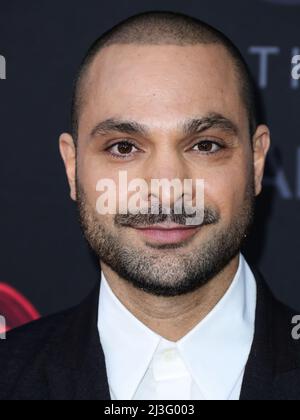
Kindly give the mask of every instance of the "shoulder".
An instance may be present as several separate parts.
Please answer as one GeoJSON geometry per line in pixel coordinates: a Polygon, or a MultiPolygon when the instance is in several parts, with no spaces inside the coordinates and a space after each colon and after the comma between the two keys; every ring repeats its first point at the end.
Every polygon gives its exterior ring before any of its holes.
{"type": "Polygon", "coordinates": [[[2,356],[0,359],[0,367],[3,360],[3,355],[12,356],[29,351],[37,345],[41,346],[43,342],[48,342],[51,338],[53,334],[57,329],[58,326],[62,327],[70,320],[76,311],[77,307],[51,315],[32,322],[10,331],[6,334],[6,338],[0,341],[0,355],[2,356]]]}
{"type": "Polygon", "coordinates": [[[291,349],[300,348],[300,327],[298,329],[299,335],[295,334],[297,327],[297,323],[300,324],[300,311],[298,311],[281,302],[274,294],[264,280],[260,277],[257,282],[258,286],[257,319],[257,325],[263,323],[266,325],[272,338],[273,345],[277,344],[276,348],[281,349],[287,346],[291,349]],[[298,323],[296,321],[298,317],[298,323]]]}
{"type": "Polygon", "coordinates": [[[62,350],[65,344],[68,331],[74,329],[73,325],[76,324],[86,300],[80,304],[72,308],[50,316],[45,317],[16,329],[8,332],[5,340],[0,340],[0,400],[9,399],[9,396],[14,395],[15,388],[20,385],[20,381],[24,378],[24,383],[27,384],[33,383],[42,385],[36,394],[38,399],[46,398],[47,391],[45,387],[46,381],[45,377],[47,367],[52,364],[53,355],[62,350]]]}
{"type": "Polygon", "coordinates": [[[300,311],[291,308],[275,299],[274,300],[272,323],[272,334],[274,338],[273,342],[278,344],[275,348],[279,358],[279,362],[282,366],[284,368],[287,358],[292,357],[294,358],[294,366],[300,368],[300,311]]]}
{"type": "Polygon", "coordinates": [[[276,391],[277,400],[300,400],[300,334],[299,311],[294,310],[283,304],[276,301],[273,310],[273,320],[271,332],[272,338],[272,345],[271,349],[274,359],[273,369],[274,367],[275,378],[274,387],[276,391]]]}
{"type": "MultiPolygon", "coordinates": [[[[298,315],[300,315],[300,311],[290,307],[281,301],[274,293],[260,272],[260,271],[252,267],[253,272],[256,280],[257,288],[257,298],[256,321],[256,327],[260,327],[262,324],[270,333],[270,329],[273,333],[273,336],[281,337],[287,339],[287,337],[289,342],[293,337],[293,330],[295,320],[298,315]]],[[[300,340],[293,340],[300,345],[300,340]]]]}
{"type": "Polygon", "coordinates": [[[271,292],[267,286],[259,284],[259,296],[256,325],[260,331],[257,335],[257,339],[261,342],[265,344],[268,351],[267,357],[271,363],[272,370],[275,377],[276,391],[281,398],[286,399],[299,399],[300,391],[300,324],[299,311],[291,308],[277,299],[271,292]],[[260,325],[264,325],[263,329],[260,325]]]}

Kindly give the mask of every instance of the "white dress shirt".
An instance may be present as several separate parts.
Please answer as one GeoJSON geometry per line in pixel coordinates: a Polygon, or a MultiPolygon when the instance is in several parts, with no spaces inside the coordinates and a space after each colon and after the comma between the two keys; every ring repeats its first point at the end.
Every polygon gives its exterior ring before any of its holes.
{"type": "Polygon", "coordinates": [[[113,292],[103,274],[102,275],[99,304],[99,316],[98,327],[105,358],[110,392],[112,400],[239,400],[246,365],[250,352],[254,336],[256,304],[256,280],[243,256],[241,255],[238,270],[229,289],[213,310],[186,335],[176,343],[164,339],[152,331],[141,322],[121,303],[113,292]]]}

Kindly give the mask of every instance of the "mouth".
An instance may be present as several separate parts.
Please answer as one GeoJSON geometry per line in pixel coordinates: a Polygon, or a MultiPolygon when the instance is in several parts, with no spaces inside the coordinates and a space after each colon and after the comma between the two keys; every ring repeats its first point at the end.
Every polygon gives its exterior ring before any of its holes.
{"type": "Polygon", "coordinates": [[[158,224],[153,226],[149,226],[140,228],[133,228],[139,232],[141,236],[149,241],[159,244],[174,244],[186,241],[192,237],[200,230],[201,226],[186,226],[175,224],[158,224]]]}

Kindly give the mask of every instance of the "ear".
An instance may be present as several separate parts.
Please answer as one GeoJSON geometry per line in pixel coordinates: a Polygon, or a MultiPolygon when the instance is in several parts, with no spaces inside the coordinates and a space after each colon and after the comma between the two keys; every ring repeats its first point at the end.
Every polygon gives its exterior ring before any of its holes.
{"type": "Polygon", "coordinates": [[[59,147],[61,156],[64,162],[66,172],[70,188],[70,195],[73,200],[76,201],[76,147],[73,139],[71,135],[67,133],[63,133],[59,139],[59,147]]]}
{"type": "Polygon", "coordinates": [[[265,125],[259,125],[253,138],[254,167],[255,175],[255,192],[257,197],[261,193],[262,189],[262,185],[267,155],[271,145],[270,132],[269,128],[265,125]]]}

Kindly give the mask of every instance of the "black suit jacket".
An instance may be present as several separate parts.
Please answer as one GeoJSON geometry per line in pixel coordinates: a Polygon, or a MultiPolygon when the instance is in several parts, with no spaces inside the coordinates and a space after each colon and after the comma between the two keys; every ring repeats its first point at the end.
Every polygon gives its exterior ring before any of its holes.
{"type": "MultiPolygon", "coordinates": [[[[8,334],[7,340],[0,342],[0,400],[110,400],[104,355],[100,342],[97,326],[99,289],[99,284],[90,295],[77,307],[32,323],[15,330],[8,334]]],[[[240,400],[300,400],[300,342],[292,339],[292,319],[295,314],[275,299],[261,277],[257,274],[258,295],[255,336],[250,356],[246,368],[240,400]]]]}

